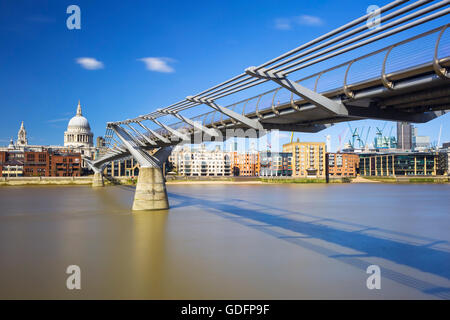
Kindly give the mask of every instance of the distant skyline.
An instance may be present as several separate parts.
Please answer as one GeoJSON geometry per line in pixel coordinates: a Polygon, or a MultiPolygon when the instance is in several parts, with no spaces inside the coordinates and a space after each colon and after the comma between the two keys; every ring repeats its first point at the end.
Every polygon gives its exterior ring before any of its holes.
{"type": "MultiPolygon", "coordinates": [[[[364,14],[369,4],[384,5],[391,1],[333,1],[329,0],[309,1],[228,1],[164,2],[137,0],[132,3],[82,0],[77,2],[52,0],[41,1],[21,0],[0,2],[0,104],[3,112],[0,121],[0,145],[7,145],[12,137],[16,141],[20,123],[24,121],[30,144],[61,145],[68,122],[75,114],[79,99],[96,138],[104,134],[106,122],[124,119],[153,111],[199,92],[242,72],[246,67],[259,64],[331,30],[364,14]],[[67,6],[77,4],[81,10],[81,30],[69,30],[66,25],[67,6]]],[[[429,135],[432,142],[436,141],[442,124],[441,142],[450,141],[450,118],[448,114],[424,124],[414,124],[421,135],[429,135]]],[[[294,139],[305,141],[325,141],[325,135],[331,135],[331,149],[335,151],[348,126],[346,122],[314,134],[295,133],[294,139]]],[[[368,140],[372,142],[376,127],[384,127],[384,121],[363,120],[352,122],[351,127],[372,127],[368,140]]],[[[445,17],[414,30],[422,32],[448,22],[445,17]]],[[[289,141],[291,132],[282,132],[281,144],[289,141]]],[[[385,125],[386,134],[393,125],[393,136],[396,131],[394,121],[385,125]]]]}

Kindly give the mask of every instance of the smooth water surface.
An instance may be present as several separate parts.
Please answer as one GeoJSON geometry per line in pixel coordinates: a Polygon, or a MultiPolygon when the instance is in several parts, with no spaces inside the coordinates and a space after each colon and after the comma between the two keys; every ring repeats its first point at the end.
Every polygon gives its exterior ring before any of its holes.
{"type": "Polygon", "coordinates": [[[14,298],[181,299],[395,299],[425,298],[450,299],[450,185],[399,185],[377,184],[311,185],[234,185],[168,185],[171,210],[163,212],[130,212],[135,189],[126,185],[95,189],[85,186],[0,187],[0,298],[14,298]],[[81,290],[67,290],[66,285],[66,267],[77,264],[81,269],[81,290]],[[381,290],[367,290],[367,267],[374,264],[381,267],[381,290]]]}

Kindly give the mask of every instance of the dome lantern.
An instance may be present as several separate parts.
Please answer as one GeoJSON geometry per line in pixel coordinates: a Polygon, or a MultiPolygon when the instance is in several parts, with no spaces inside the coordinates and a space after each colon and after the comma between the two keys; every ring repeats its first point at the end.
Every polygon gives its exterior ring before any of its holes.
{"type": "Polygon", "coordinates": [[[79,100],[77,108],[77,112],[76,115],[78,116],[82,116],[82,111],[80,103],[80,100],[79,100]]]}

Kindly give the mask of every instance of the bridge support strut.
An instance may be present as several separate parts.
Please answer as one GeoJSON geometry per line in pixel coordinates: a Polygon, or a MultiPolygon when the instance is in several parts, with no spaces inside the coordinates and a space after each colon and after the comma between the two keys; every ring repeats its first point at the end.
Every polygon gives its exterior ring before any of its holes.
{"type": "Polygon", "coordinates": [[[97,166],[89,159],[85,159],[85,160],[88,165],[94,172],[94,176],[92,182],[92,187],[104,187],[103,174],[102,174],[104,167],[104,165],[97,166]]]}
{"type": "Polygon", "coordinates": [[[103,176],[101,172],[95,172],[94,175],[92,183],[92,187],[104,187],[104,185],[103,176]]]}
{"type": "Polygon", "coordinates": [[[138,211],[141,210],[165,210],[169,208],[167,193],[165,184],[165,180],[163,176],[162,171],[159,167],[140,167],[139,174],[135,194],[132,210],[138,211]]]}
{"type": "Polygon", "coordinates": [[[137,161],[139,162],[140,166],[138,178],[133,205],[132,210],[136,211],[147,210],[165,210],[169,208],[168,199],[165,184],[165,180],[160,167],[161,161],[157,158],[147,153],[139,144],[136,139],[121,127],[116,125],[110,126],[122,142],[124,146],[137,161]]]}

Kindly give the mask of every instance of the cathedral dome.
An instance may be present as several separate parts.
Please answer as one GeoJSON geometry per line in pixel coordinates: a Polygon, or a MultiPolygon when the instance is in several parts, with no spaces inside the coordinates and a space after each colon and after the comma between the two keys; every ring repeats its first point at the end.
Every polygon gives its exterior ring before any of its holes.
{"type": "Polygon", "coordinates": [[[67,131],[72,132],[90,132],[90,126],[88,120],[82,115],[80,103],[79,103],[77,108],[77,112],[75,116],[70,120],[68,124],[67,131]]]}
{"type": "Polygon", "coordinates": [[[77,131],[90,131],[90,126],[88,121],[85,117],[77,115],[70,120],[68,126],[68,131],[72,131],[76,130],[77,131]]]}
{"type": "Polygon", "coordinates": [[[79,102],[77,107],[77,111],[75,116],[68,122],[67,130],[64,134],[64,146],[81,147],[89,147],[93,146],[93,135],[88,121],[82,114],[80,102],[79,102]]]}

